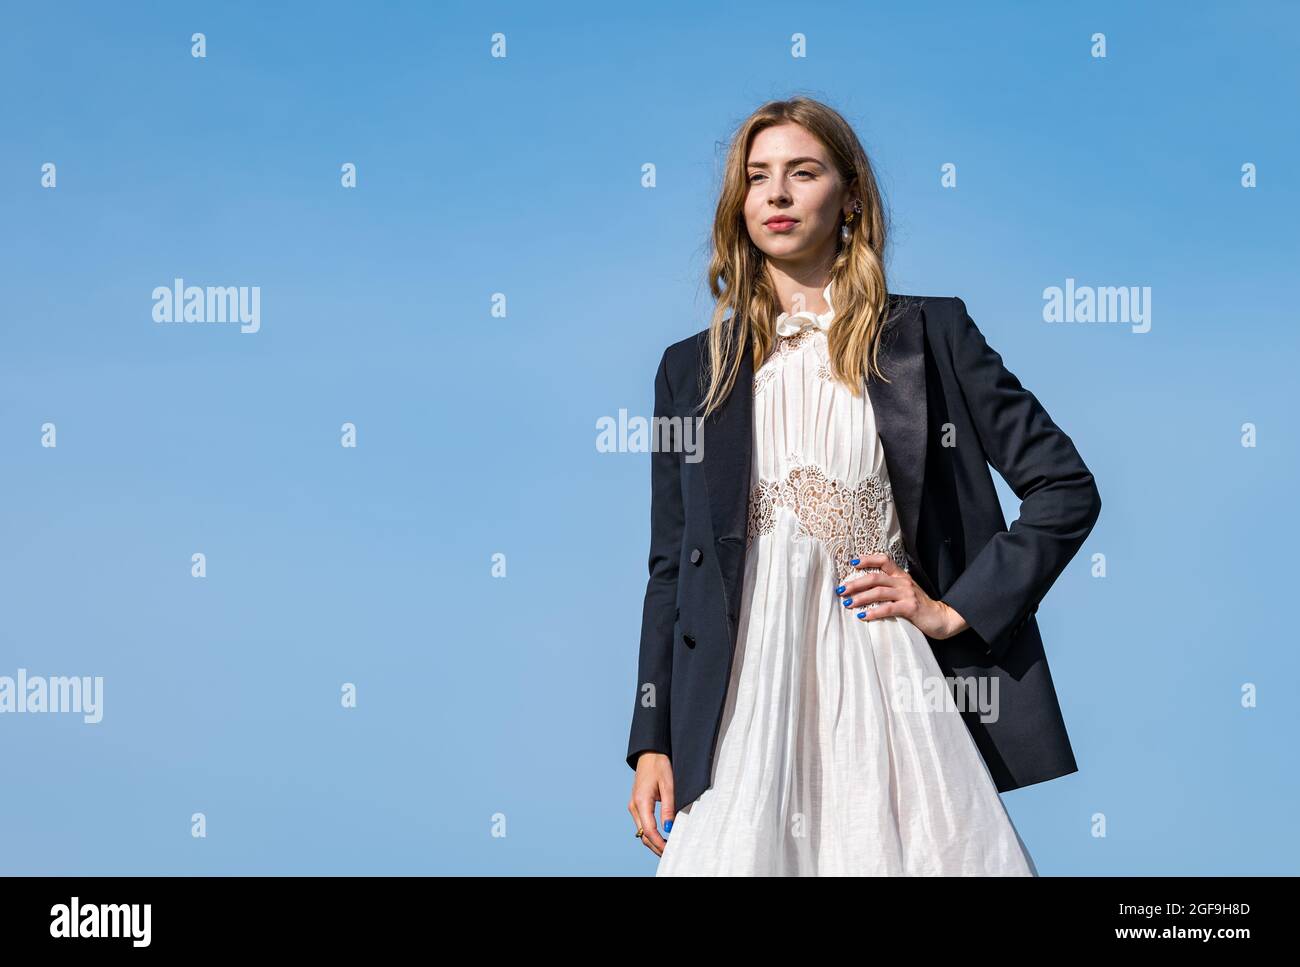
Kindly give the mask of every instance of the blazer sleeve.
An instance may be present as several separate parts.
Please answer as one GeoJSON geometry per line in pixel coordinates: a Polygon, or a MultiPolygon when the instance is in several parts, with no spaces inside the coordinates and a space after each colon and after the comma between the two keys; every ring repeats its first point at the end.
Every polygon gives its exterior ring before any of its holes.
{"type": "MultiPolygon", "coordinates": [[[[666,449],[651,448],[651,537],[648,561],[649,577],[644,598],[636,693],[626,762],[634,769],[641,751],[653,751],[671,755],[670,730],[670,694],[677,585],[684,517],[681,485],[680,446],[666,449]],[[654,686],[649,694],[646,685],[654,686]]],[[[666,350],[654,381],[654,416],[671,418],[675,407],[666,372],[667,354],[666,350]]],[[[652,440],[661,440],[658,432],[651,432],[652,440]]]]}
{"type": "Polygon", "coordinates": [[[995,533],[940,599],[960,613],[995,658],[1005,653],[1023,624],[1085,541],[1099,515],[1102,502],[1095,481],[1069,436],[1059,428],[1032,393],[1004,366],[1000,355],[989,346],[959,297],[949,335],[956,376],[987,460],[994,466],[1021,501],[1019,516],[1008,529],[995,533]]]}

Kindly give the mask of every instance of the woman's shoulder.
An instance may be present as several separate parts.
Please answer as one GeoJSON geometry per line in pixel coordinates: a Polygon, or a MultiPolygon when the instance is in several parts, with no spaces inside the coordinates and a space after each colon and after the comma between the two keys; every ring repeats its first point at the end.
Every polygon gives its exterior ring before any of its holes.
{"type": "Polygon", "coordinates": [[[903,294],[893,294],[891,298],[890,318],[900,320],[900,325],[913,324],[922,319],[927,341],[933,346],[951,346],[956,338],[970,333],[975,327],[964,299],[958,296],[903,294]]]}
{"type": "Polygon", "coordinates": [[[708,353],[708,328],[670,344],[663,351],[658,367],[665,375],[672,386],[683,385],[687,375],[693,373],[708,353]]]}
{"type": "Polygon", "coordinates": [[[901,293],[890,293],[890,307],[899,310],[921,309],[928,319],[933,318],[948,320],[966,312],[965,302],[958,296],[924,295],[901,293]]]}

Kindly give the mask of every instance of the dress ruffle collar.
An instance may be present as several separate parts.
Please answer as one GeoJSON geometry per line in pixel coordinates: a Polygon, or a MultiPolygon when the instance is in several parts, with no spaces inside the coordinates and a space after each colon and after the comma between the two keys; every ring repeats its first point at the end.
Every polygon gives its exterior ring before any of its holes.
{"type": "Polygon", "coordinates": [[[824,332],[828,331],[835,315],[834,307],[831,296],[833,283],[828,283],[822,293],[829,308],[825,313],[816,314],[809,310],[802,310],[793,314],[782,312],[776,320],[776,332],[778,337],[785,338],[797,335],[805,329],[818,328],[824,332]]]}

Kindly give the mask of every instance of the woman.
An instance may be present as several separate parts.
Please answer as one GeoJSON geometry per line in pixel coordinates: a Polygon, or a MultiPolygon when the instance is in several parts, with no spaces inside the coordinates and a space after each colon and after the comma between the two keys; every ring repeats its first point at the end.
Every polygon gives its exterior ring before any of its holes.
{"type": "Polygon", "coordinates": [[[710,282],[718,304],[709,328],[666,349],[655,379],[655,423],[671,431],[652,456],[652,533],[635,704],[627,760],[636,772],[629,808],[643,843],[660,857],[659,875],[1037,875],[998,793],[1077,771],[1032,613],[1091,530],[1101,509],[1097,487],[1072,442],[988,346],[960,299],[892,295],[885,286],[885,215],[869,161],[847,121],[820,102],[798,98],[765,105],[746,121],[734,139],[716,216],[710,282]],[[1022,501],[1020,517],[1007,530],[988,467],[991,461],[1022,501]],[[671,433],[683,418],[701,420],[700,459],[684,460],[671,433]],[[654,802],[661,802],[665,838],[655,825],[654,802]]]}

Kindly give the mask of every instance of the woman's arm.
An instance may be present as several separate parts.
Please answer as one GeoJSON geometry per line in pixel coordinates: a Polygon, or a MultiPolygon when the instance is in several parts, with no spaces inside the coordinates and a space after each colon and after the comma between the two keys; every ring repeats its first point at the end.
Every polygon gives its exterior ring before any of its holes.
{"type": "Polygon", "coordinates": [[[1007,530],[995,534],[940,599],[963,618],[996,657],[1002,656],[1014,636],[1085,541],[1100,513],[1101,501],[1094,479],[1068,435],[1059,428],[1038,401],[1003,364],[1000,355],[989,346],[959,297],[949,335],[956,375],[985,454],[1021,501],[1020,514],[1007,530]]]}
{"type": "MultiPolygon", "coordinates": [[[[649,577],[644,599],[636,697],[627,756],[628,764],[635,770],[638,754],[647,750],[671,755],[669,719],[670,693],[677,584],[684,517],[681,489],[680,440],[672,447],[662,446],[666,441],[656,425],[651,437],[661,445],[651,453],[651,538],[648,563],[649,577]]],[[[657,370],[654,386],[654,416],[670,418],[673,414],[673,400],[666,373],[667,350],[657,370]]]]}

